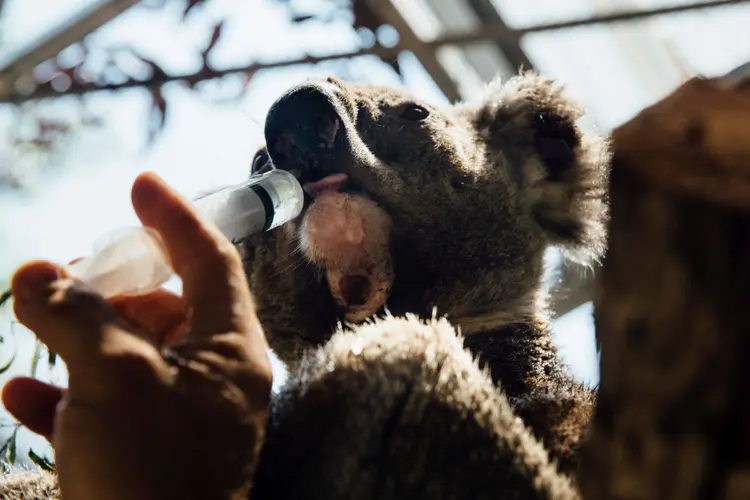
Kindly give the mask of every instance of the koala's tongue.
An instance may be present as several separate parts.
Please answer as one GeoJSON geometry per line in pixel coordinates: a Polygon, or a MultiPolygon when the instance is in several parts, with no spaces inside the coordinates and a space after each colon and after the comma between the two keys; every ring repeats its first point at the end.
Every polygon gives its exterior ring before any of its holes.
{"type": "Polygon", "coordinates": [[[303,188],[309,195],[315,197],[327,193],[331,193],[339,191],[344,183],[348,180],[348,175],[342,173],[330,175],[318,181],[310,183],[306,183],[303,188]]]}
{"type": "Polygon", "coordinates": [[[392,261],[389,247],[390,219],[381,208],[370,199],[360,195],[338,192],[347,175],[337,174],[304,186],[305,190],[315,198],[302,223],[301,234],[302,247],[308,259],[324,267],[330,290],[337,303],[346,310],[345,317],[348,322],[359,322],[365,320],[380,309],[387,299],[393,280],[392,261]]]}

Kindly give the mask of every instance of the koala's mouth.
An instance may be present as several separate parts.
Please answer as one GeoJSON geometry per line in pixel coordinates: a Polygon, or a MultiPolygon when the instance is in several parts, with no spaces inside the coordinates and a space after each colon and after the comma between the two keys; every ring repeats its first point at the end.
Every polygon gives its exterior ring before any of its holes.
{"type": "Polygon", "coordinates": [[[312,182],[304,183],[303,188],[306,194],[312,199],[327,193],[333,193],[346,190],[345,189],[348,185],[348,175],[340,173],[329,175],[319,180],[312,182]]]}
{"type": "MultiPolygon", "coordinates": [[[[323,268],[331,295],[344,312],[345,321],[359,323],[377,313],[385,304],[390,292],[393,280],[393,268],[389,244],[390,232],[390,219],[380,207],[352,183],[348,174],[341,172],[319,176],[326,170],[316,163],[306,170],[315,174],[318,179],[303,183],[303,188],[308,198],[299,235],[302,249],[308,259],[323,268]]],[[[338,127],[334,127],[330,133],[328,146],[332,149],[337,139],[338,127]]]]}
{"type": "Polygon", "coordinates": [[[385,212],[366,192],[366,174],[353,153],[352,132],[347,129],[350,110],[343,104],[337,87],[327,84],[304,84],[290,90],[272,106],[266,119],[265,134],[268,154],[277,168],[296,172],[306,194],[305,210],[298,223],[300,247],[308,261],[322,269],[332,296],[343,312],[344,320],[353,323],[360,322],[375,314],[384,306],[393,282],[393,267],[390,248],[391,219],[385,212]]]}
{"type": "Polygon", "coordinates": [[[319,153],[309,158],[302,177],[303,188],[307,196],[306,209],[300,229],[301,246],[307,258],[324,269],[329,289],[336,303],[343,309],[345,321],[359,323],[377,313],[384,305],[390,293],[393,280],[393,268],[389,244],[390,232],[390,219],[381,208],[364,193],[350,178],[349,174],[342,172],[331,173],[345,157],[339,120],[335,119],[331,125],[322,129],[319,136],[321,140],[319,153]]]}

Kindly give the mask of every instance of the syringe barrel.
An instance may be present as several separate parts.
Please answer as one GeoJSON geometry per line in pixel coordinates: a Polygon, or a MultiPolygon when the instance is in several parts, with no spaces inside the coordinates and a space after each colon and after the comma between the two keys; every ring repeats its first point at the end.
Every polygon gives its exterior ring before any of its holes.
{"type": "Polygon", "coordinates": [[[267,173],[255,176],[246,182],[239,185],[226,188],[204,196],[194,201],[194,206],[217,226],[232,241],[240,240],[253,234],[275,228],[295,218],[301,213],[304,202],[304,192],[298,180],[289,172],[281,170],[273,170],[267,173]]]}
{"type": "MultiPolygon", "coordinates": [[[[171,277],[173,271],[160,237],[152,228],[134,227],[110,233],[95,244],[94,255],[76,262],[67,268],[69,274],[87,283],[92,289],[106,297],[144,294],[159,288],[171,277]]],[[[273,170],[265,174],[254,176],[247,182],[212,193],[196,200],[194,205],[204,216],[212,221],[229,239],[236,241],[259,232],[272,229],[295,218],[301,213],[304,202],[304,191],[295,177],[286,171],[273,170]]]]}

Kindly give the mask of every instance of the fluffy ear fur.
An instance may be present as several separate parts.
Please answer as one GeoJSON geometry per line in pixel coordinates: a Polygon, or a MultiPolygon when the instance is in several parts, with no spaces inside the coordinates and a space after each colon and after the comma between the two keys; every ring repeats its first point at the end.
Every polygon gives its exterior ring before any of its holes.
{"type": "Polygon", "coordinates": [[[607,183],[611,156],[607,138],[589,133],[583,134],[576,122],[583,114],[583,110],[564,95],[564,87],[555,81],[530,72],[524,72],[502,84],[498,79],[489,85],[485,97],[478,105],[476,123],[479,135],[487,141],[489,154],[503,155],[513,167],[520,194],[520,202],[533,221],[543,232],[550,243],[558,246],[568,258],[583,263],[599,260],[605,251],[607,207],[607,183]]]}

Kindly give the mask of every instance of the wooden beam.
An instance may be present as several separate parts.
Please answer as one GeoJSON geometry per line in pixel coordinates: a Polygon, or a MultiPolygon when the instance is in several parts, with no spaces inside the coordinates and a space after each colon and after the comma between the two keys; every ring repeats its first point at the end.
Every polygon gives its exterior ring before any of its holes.
{"type": "Polygon", "coordinates": [[[16,91],[15,85],[19,78],[31,73],[36,66],[56,56],[65,48],[81,40],[87,35],[118,16],[131,7],[137,4],[141,0],[104,0],[93,6],[69,23],[50,33],[27,48],[10,62],[0,69],[0,102],[9,100],[16,91]]]}
{"type": "Polygon", "coordinates": [[[390,25],[398,32],[400,39],[400,49],[412,52],[417,58],[450,102],[460,101],[461,97],[457,84],[439,61],[436,54],[436,47],[427,46],[416,34],[396,6],[391,0],[366,0],[372,9],[384,23],[390,25]]]}

